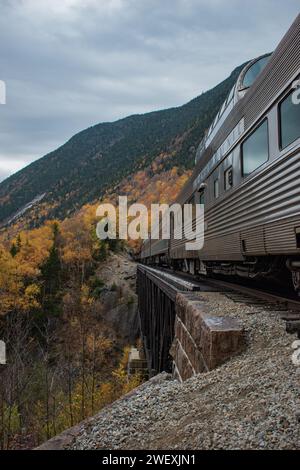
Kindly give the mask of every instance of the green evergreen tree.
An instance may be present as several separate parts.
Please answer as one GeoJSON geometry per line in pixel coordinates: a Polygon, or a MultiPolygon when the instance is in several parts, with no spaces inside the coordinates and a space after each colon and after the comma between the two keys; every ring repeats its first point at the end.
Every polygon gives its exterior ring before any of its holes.
{"type": "Polygon", "coordinates": [[[20,233],[17,238],[16,243],[14,242],[12,243],[10,251],[11,256],[14,257],[20,252],[22,244],[21,241],[20,233]]]}
{"type": "Polygon", "coordinates": [[[41,267],[41,273],[43,285],[43,306],[45,313],[54,314],[59,313],[60,295],[60,287],[61,265],[59,254],[58,245],[58,241],[59,231],[58,224],[54,224],[53,229],[53,244],[50,250],[49,255],[47,259],[41,267]]]}
{"type": "Polygon", "coordinates": [[[18,251],[16,244],[13,242],[10,249],[10,253],[12,257],[15,257],[17,255],[18,251]]]}
{"type": "Polygon", "coordinates": [[[17,252],[20,252],[22,244],[21,239],[21,237],[19,233],[17,239],[16,244],[17,252]]]}

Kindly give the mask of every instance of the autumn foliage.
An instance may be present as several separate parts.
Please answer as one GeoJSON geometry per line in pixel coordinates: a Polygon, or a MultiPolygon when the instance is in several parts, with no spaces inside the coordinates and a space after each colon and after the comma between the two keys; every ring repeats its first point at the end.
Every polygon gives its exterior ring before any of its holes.
{"type": "MultiPolygon", "coordinates": [[[[103,306],[101,302],[103,283],[96,275],[97,268],[108,257],[111,250],[123,250],[124,244],[118,241],[100,241],[96,235],[96,210],[100,201],[87,205],[65,220],[48,220],[38,228],[28,229],[24,217],[0,235],[0,337],[6,341],[8,350],[8,366],[1,373],[0,398],[0,445],[3,449],[32,447],[91,415],[140,383],[142,377],[134,376],[128,379],[127,372],[128,347],[122,351],[115,332],[102,320],[103,306]]],[[[189,172],[183,173],[176,167],[164,171],[166,160],[172,159],[172,154],[160,154],[149,166],[127,178],[105,195],[104,201],[117,204],[119,195],[128,195],[128,203],[140,202],[149,207],[153,203],[163,203],[172,202],[188,178],[189,172]]],[[[130,249],[138,249],[140,242],[129,242],[130,249]]]]}

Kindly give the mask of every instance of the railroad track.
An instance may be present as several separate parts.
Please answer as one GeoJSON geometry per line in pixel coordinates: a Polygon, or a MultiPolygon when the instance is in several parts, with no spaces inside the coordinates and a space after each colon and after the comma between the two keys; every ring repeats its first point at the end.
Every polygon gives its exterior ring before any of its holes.
{"type": "Polygon", "coordinates": [[[207,279],[207,283],[213,286],[217,287],[221,287],[232,291],[241,294],[241,299],[246,296],[249,296],[249,298],[255,298],[259,299],[263,302],[269,303],[283,310],[289,310],[298,312],[300,321],[300,300],[289,297],[289,295],[285,296],[281,294],[275,294],[275,293],[253,287],[249,287],[242,284],[215,279],[207,279]]]}
{"type": "Polygon", "coordinates": [[[185,289],[187,284],[190,290],[206,291],[211,289],[222,292],[232,300],[236,302],[244,303],[250,305],[256,305],[268,310],[274,310],[279,312],[280,316],[286,323],[286,328],[289,333],[293,333],[297,332],[300,338],[300,299],[295,298],[289,293],[285,294],[281,292],[277,294],[273,291],[266,290],[252,286],[246,286],[242,284],[221,279],[214,279],[196,276],[190,274],[172,270],[165,268],[149,268],[154,271],[159,272],[166,278],[180,286],[180,280],[182,280],[182,288],[185,289]]]}

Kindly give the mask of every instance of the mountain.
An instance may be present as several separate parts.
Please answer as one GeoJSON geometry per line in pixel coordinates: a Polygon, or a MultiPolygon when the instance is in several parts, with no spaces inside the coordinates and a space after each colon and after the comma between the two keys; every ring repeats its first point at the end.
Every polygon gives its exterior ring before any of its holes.
{"type": "Polygon", "coordinates": [[[196,148],[237,78],[242,66],[234,70],[228,78],[215,87],[182,106],[140,115],[135,115],[110,123],[101,123],[82,131],[71,138],[67,143],[8,178],[0,184],[0,224],[4,225],[15,220],[36,205],[42,210],[35,212],[34,225],[40,225],[45,219],[54,218],[62,219],[86,203],[94,201],[125,178],[146,167],[159,155],[164,152],[173,156],[165,160],[164,171],[176,166],[184,170],[192,167],[196,148]]]}

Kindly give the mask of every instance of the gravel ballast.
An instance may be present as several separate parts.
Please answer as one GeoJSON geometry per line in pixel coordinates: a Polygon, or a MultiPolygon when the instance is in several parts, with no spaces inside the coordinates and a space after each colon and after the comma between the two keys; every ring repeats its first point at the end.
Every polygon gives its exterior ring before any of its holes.
{"type": "Polygon", "coordinates": [[[246,330],[248,346],[246,351],[215,370],[194,376],[182,384],[174,380],[157,380],[137,390],[127,400],[120,400],[104,410],[80,429],[69,448],[74,449],[193,449],[300,449],[300,369],[293,364],[291,358],[293,351],[291,346],[296,336],[285,333],[285,322],[280,319],[280,313],[263,306],[251,306],[234,302],[223,294],[213,293],[205,293],[213,311],[237,318],[246,330]]]}

